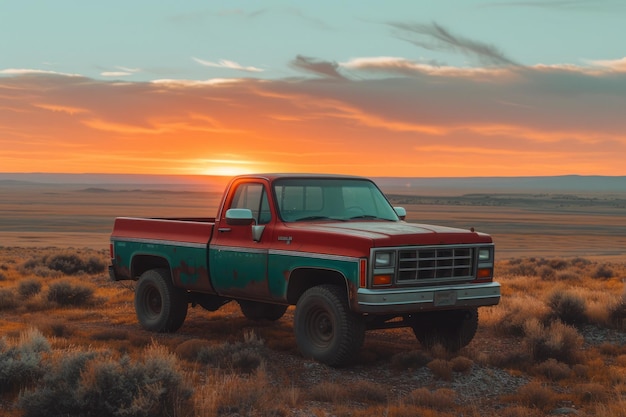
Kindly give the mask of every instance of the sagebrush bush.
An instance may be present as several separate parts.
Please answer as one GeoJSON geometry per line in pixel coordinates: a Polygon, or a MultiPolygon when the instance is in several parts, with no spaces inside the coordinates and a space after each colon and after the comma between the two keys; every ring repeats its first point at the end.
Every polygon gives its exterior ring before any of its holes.
{"type": "Polygon", "coordinates": [[[534,359],[541,362],[545,361],[552,358],[565,363],[571,364],[576,362],[579,358],[579,350],[582,345],[583,339],[576,330],[576,329],[559,321],[555,321],[546,327],[537,320],[533,319],[528,321],[525,325],[525,334],[524,343],[534,359]]]}
{"type": "Polygon", "coordinates": [[[436,378],[441,379],[447,381],[451,381],[453,376],[453,367],[450,361],[442,359],[435,359],[429,362],[427,366],[431,371],[436,378]]]}
{"type": "Polygon", "coordinates": [[[106,355],[89,352],[78,352],[68,355],[64,355],[60,362],[54,364],[38,385],[21,393],[17,404],[24,412],[24,417],[34,417],[43,416],[58,417],[70,415],[77,416],[111,416],[146,417],[156,415],[170,416],[180,414],[190,408],[189,400],[192,392],[186,383],[175,357],[162,347],[154,345],[145,350],[142,360],[134,362],[126,356],[116,360],[106,355]]]}
{"type": "Polygon", "coordinates": [[[554,406],[558,400],[556,393],[546,386],[536,381],[532,381],[518,389],[517,394],[519,401],[524,405],[531,407],[535,407],[539,409],[544,410],[554,406]]]}
{"type": "Polygon", "coordinates": [[[613,277],[614,275],[614,271],[608,266],[603,264],[598,266],[592,274],[592,277],[598,279],[608,279],[613,277]]]}
{"type": "Polygon", "coordinates": [[[208,345],[199,347],[196,353],[196,361],[218,368],[225,367],[245,373],[251,373],[264,365],[267,355],[263,341],[259,339],[247,338],[244,342],[231,343],[227,342],[219,345],[208,345]]]}
{"type": "Polygon", "coordinates": [[[45,373],[45,369],[41,362],[42,354],[50,351],[50,346],[47,340],[38,330],[32,329],[22,333],[19,340],[16,344],[10,344],[6,338],[0,339],[0,393],[8,392],[15,389],[23,388],[31,384],[45,373]]]}
{"type": "Polygon", "coordinates": [[[554,381],[558,381],[570,377],[572,370],[567,364],[560,362],[553,358],[551,358],[533,367],[532,371],[534,374],[543,375],[548,379],[554,381]]]}
{"type": "Polygon", "coordinates": [[[18,284],[18,293],[24,298],[28,298],[33,296],[39,293],[42,289],[42,285],[40,281],[36,279],[22,279],[18,284]]]}
{"type": "Polygon", "coordinates": [[[5,310],[12,309],[18,306],[18,300],[16,296],[15,292],[13,288],[0,288],[0,311],[5,310]]]}
{"type": "Polygon", "coordinates": [[[31,273],[43,277],[54,277],[62,275],[96,274],[104,272],[106,268],[106,262],[96,256],[83,255],[75,252],[63,252],[61,253],[55,253],[47,254],[29,259],[18,268],[23,274],[31,273]]]}
{"type": "Polygon", "coordinates": [[[76,284],[63,280],[65,281],[60,281],[50,284],[47,297],[49,301],[55,302],[62,306],[83,306],[91,304],[94,300],[94,291],[91,287],[81,284],[76,284]]]}
{"type": "Polygon", "coordinates": [[[574,293],[569,291],[564,291],[557,288],[549,297],[548,304],[552,311],[552,317],[558,319],[567,324],[578,326],[585,324],[588,320],[586,314],[586,304],[585,299],[574,293]]]}

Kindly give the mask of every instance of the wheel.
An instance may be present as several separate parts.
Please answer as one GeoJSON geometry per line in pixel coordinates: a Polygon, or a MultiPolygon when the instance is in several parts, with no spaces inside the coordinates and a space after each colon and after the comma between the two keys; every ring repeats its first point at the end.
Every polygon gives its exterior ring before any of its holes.
{"type": "Polygon", "coordinates": [[[287,305],[274,304],[244,300],[238,300],[242,312],[245,317],[251,320],[264,320],[275,321],[280,319],[285,313],[287,309],[287,305]]]}
{"type": "Polygon", "coordinates": [[[165,269],[153,269],[145,272],[141,275],[135,290],[135,308],[138,320],[144,329],[156,332],[174,332],[181,327],[186,317],[188,306],[188,302],[186,292],[179,288],[174,287],[171,278],[169,271],[165,269]]]}
{"type": "Polygon", "coordinates": [[[352,312],[348,306],[346,290],[334,285],[322,285],[308,289],[300,298],[297,303],[294,320],[294,328],[297,344],[303,356],[314,359],[331,366],[341,366],[346,364],[350,359],[355,357],[356,351],[362,346],[365,332],[365,326],[362,317],[352,312]]]}
{"type": "Polygon", "coordinates": [[[414,318],[415,321],[412,327],[415,336],[426,349],[430,349],[436,344],[440,344],[450,351],[457,351],[471,342],[477,330],[478,324],[478,309],[474,309],[446,311],[421,314],[414,318]]]}

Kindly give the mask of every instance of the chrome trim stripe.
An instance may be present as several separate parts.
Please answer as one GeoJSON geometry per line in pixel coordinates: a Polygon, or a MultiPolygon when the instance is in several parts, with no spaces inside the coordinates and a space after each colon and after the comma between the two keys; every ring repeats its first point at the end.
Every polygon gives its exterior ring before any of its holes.
{"type": "Polygon", "coordinates": [[[157,239],[137,238],[115,237],[111,237],[111,242],[127,242],[148,244],[163,245],[178,246],[196,248],[201,248],[203,249],[207,247],[208,243],[204,244],[200,243],[188,242],[169,240],[157,239]]]}
{"type": "Polygon", "coordinates": [[[267,254],[269,250],[265,249],[256,249],[248,247],[222,246],[224,245],[210,245],[209,250],[217,250],[227,252],[249,253],[258,254],[267,254]]]}
{"type": "Polygon", "coordinates": [[[295,251],[278,250],[270,249],[269,252],[270,255],[276,255],[289,256],[311,258],[330,260],[350,262],[358,262],[362,258],[343,256],[337,255],[323,254],[295,251]]]}

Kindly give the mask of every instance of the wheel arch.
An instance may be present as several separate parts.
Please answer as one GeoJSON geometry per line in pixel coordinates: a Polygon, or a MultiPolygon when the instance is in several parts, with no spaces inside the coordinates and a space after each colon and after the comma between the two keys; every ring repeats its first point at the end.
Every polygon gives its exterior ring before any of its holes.
{"type": "Polygon", "coordinates": [[[133,279],[137,280],[142,274],[148,270],[155,269],[168,269],[171,278],[171,268],[170,263],[165,257],[148,254],[135,254],[132,258],[130,267],[131,271],[131,275],[133,279]]]}
{"type": "Polygon", "coordinates": [[[312,287],[325,284],[338,286],[346,290],[346,294],[350,293],[348,281],[344,274],[337,270],[312,267],[300,267],[292,271],[289,276],[287,292],[287,300],[289,304],[295,305],[304,292],[312,287]]]}

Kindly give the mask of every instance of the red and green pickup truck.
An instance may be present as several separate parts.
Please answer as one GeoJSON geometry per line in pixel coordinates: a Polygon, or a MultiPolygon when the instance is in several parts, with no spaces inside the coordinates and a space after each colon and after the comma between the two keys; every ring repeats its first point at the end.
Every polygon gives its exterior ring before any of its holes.
{"type": "Polygon", "coordinates": [[[139,322],[147,331],[174,332],[183,325],[189,304],[215,311],[230,301],[236,301],[247,318],[254,320],[279,320],[290,305],[295,305],[294,328],[297,344],[303,355],[332,366],[344,365],[352,359],[362,344],[366,330],[409,327],[423,346],[430,347],[439,342],[449,349],[459,349],[472,341],[478,325],[478,307],[498,304],[501,285],[493,280],[494,246],[489,235],[469,230],[405,222],[406,209],[392,206],[374,182],[363,177],[295,174],[241,175],[231,180],[225,191],[216,218],[116,218],[111,238],[111,258],[110,275],[113,280],[137,280],[134,303],[139,322]]]}

